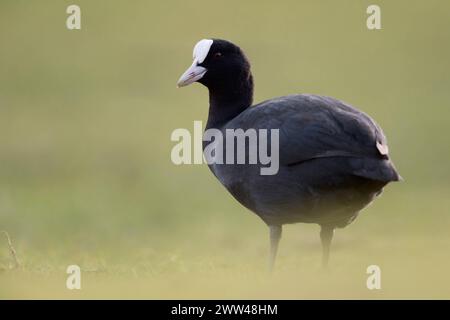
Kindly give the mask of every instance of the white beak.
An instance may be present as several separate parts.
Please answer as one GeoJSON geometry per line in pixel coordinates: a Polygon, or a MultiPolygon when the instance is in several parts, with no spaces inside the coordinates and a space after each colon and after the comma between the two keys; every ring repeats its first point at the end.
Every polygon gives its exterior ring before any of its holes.
{"type": "Polygon", "coordinates": [[[180,87],[186,86],[195,82],[199,80],[204,76],[207,71],[207,69],[198,65],[196,60],[194,60],[194,62],[183,74],[178,81],[177,86],[180,87]]]}

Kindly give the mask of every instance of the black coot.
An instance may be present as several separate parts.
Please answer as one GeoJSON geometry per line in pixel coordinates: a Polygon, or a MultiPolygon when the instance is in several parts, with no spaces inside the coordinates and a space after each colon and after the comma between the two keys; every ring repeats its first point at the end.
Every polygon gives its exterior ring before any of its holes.
{"type": "Polygon", "coordinates": [[[353,221],[362,209],[372,202],[386,184],[401,179],[389,157],[386,139],[381,129],[369,116],[347,104],[332,98],[310,94],[293,95],[272,99],[253,106],[253,81],[248,60],[239,47],[225,40],[207,39],[199,41],[194,49],[194,63],[179,79],[178,86],[185,86],[197,81],[209,88],[209,113],[206,129],[215,128],[224,133],[228,129],[279,129],[279,169],[276,175],[260,175],[259,164],[210,164],[209,167],[217,178],[239,202],[259,216],[270,227],[270,268],[273,268],[283,224],[302,222],[320,224],[321,230],[320,235],[323,247],[323,264],[327,266],[331,241],[335,228],[341,228],[353,221]]]}

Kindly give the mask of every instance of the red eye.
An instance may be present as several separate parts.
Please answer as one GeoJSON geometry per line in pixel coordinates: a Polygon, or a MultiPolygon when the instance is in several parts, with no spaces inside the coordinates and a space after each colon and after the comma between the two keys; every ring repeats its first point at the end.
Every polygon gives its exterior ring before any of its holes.
{"type": "Polygon", "coordinates": [[[222,53],[218,52],[217,51],[214,55],[215,58],[219,58],[222,57],[222,53]]]}

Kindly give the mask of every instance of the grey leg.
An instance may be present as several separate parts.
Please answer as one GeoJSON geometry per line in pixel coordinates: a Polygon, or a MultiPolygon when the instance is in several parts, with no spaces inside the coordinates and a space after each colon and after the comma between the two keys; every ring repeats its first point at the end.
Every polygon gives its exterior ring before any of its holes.
{"type": "Polygon", "coordinates": [[[269,267],[269,271],[272,272],[274,268],[277,253],[278,249],[279,242],[281,238],[282,232],[282,226],[278,225],[271,225],[273,226],[269,226],[270,230],[270,248],[269,267]]]}
{"type": "Polygon", "coordinates": [[[322,258],[322,265],[325,269],[328,266],[329,258],[331,243],[333,237],[334,231],[334,227],[332,226],[322,225],[321,227],[320,236],[322,244],[323,253],[322,258]]]}

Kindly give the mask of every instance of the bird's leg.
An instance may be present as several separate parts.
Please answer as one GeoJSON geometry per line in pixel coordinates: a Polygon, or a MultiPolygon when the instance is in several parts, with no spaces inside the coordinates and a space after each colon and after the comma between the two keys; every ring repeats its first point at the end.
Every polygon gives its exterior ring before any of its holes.
{"type": "Polygon", "coordinates": [[[323,252],[322,259],[322,265],[325,269],[328,265],[331,242],[333,237],[334,231],[334,227],[332,226],[325,225],[321,225],[320,237],[321,239],[323,252]]]}
{"type": "Polygon", "coordinates": [[[269,271],[272,272],[274,268],[277,253],[278,249],[279,242],[281,238],[282,232],[282,226],[278,225],[271,225],[270,227],[269,225],[270,231],[270,248],[269,267],[269,271]]]}

